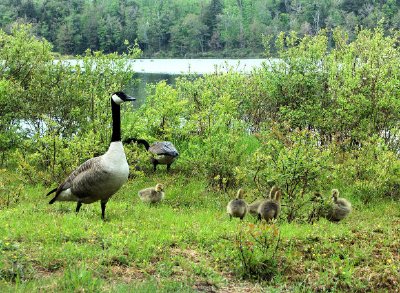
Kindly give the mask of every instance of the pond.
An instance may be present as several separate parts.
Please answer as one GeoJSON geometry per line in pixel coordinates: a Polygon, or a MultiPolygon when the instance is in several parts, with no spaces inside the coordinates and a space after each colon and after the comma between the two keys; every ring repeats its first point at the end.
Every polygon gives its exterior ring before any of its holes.
{"type": "Polygon", "coordinates": [[[220,73],[234,70],[233,71],[245,73],[250,73],[253,69],[261,67],[268,59],[136,59],[138,60],[132,60],[134,70],[138,73],[134,76],[139,79],[139,83],[133,83],[128,86],[126,90],[128,92],[138,99],[134,104],[138,107],[143,103],[147,94],[146,89],[146,85],[150,83],[156,83],[164,79],[169,84],[174,84],[177,77],[188,74],[201,76],[205,74],[220,73]]]}

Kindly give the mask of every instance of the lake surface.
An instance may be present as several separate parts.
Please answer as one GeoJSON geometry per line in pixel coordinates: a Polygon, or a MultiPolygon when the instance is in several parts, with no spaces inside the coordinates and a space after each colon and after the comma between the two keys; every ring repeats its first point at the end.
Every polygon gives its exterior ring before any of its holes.
{"type": "Polygon", "coordinates": [[[250,73],[253,69],[260,68],[268,59],[137,59],[132,61],[132,65],[136,74],[136,78],[140,79],[139,83],[133,83],[127,87],[127,91],[137,98],[135,105],[140,106],[144,101],[148,93],[146,91],[146,85],[150,83],[155,83],[164,80],[169,84],[174,84],[177,77],[189,74],[201,76],[205,74],[220,73],[230,71],[234,71],[244,73],[250,73]]]}
{"type": "Polygon", "coordinates": [[[268,59],[137,59],[132,61],[134,70],[141,73],[143,73],[177,75],[188,74],[206,74],[226,72],[226,71],[231,70],[239,72],[247,73],[251,72],[255,68],[260,68],[268,59]]]}
{"type": "MultiPolygon", "coordinates": [[[[136,59],[131,61],[131,65],[136,73],[135,78],[140,80],[138,84],[133,82],[124,89],[138,99],[135,103],[136,107],[140,106],[144,101],[147,95],[146,88],[147,84],[154,83],[164,80],[169,84],[174,84],[177,77],[188,74],[200,76],[206,74],[221,73],[229,71],[233,71],[243,73],[249,73],[254,69],[262,67],[267,62],[276,62],[278,59],[136,59]]],[[[73,59],[60,61],[72,65],[80,64],[80,61],[73,59]]]]}

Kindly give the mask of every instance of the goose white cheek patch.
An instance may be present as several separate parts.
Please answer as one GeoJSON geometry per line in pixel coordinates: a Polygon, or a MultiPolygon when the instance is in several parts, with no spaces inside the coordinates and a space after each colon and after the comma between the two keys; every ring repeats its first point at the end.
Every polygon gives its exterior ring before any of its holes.
{"type": "Polygon", "coordinates": [[[124,100],[123,100],[118,96],[115,94],[113,94],[112,97],[113,101],[117,104],[119,105],[120,104],[124,102],[124,100]]]}

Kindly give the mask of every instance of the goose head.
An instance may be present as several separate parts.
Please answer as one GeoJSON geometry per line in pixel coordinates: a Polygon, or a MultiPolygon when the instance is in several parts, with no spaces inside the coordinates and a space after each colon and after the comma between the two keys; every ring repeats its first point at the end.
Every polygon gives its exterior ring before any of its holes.
{"type": "Polygon", "coordinates": [[[117,91],[119,92],[114,92],[111,97],[111,100],[118,105],[119,105],[124,102],[130,101],[134,101],[137,99],[135,98],[130,96],[121,91],[117,91]]]}

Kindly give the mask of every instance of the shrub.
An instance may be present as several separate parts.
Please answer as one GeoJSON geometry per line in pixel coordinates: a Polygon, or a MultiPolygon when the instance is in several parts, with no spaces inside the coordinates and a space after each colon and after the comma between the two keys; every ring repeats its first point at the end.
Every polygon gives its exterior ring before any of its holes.
{"type": "Polygon", "coordinates": [[[241,276],[246,279],[265,280],[270,280],[278,273],[279,265],[278,252],[280,241],[280,233],[276,225],[270,225],[264,224],[258,225],[250,224],[239,232],[236,238],[236,245],[238,252],[241,266],[238,271],[241,276]]]}
{"type": "Polygon", "coordinates": [[[383,139],[375,136],[364,143],[357,149],[352,150],[345,154],[345,158],[342,163],[337,165],[337,172],[339,180],[351,188],[355,197],[361,199],[364,203],[368,203],[376,199],[387,197],[400,198],[400,161],[397,155],[387,147],[383,139]]]}
{"type": "Polygon", "coordinates": [[[330,183],[330,169],[332,165],[332,161],[329,149],[320,145],[319,137],[317,133],[306,130],[281,130],[277,127],[273,127],[272,129],[263,133],[258,136],[262,146],[256,151],[247,167],[242,173],[248,174],[248,181],[252,180],[257,183],[259,190],[267,190],[271,182],[282,188],[285,207],[282,211],[288,221],[306,219],[308,212],[303,209],[310,207],[310,200],[314,191],[321,190],[330,183]]]}

